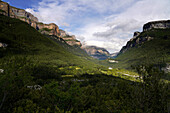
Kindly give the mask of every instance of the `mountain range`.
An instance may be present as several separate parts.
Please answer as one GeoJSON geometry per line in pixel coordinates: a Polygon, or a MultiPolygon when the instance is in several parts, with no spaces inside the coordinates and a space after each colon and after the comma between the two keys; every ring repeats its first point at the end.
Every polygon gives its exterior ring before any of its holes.
{"type": "Polygon", "coordinates": [[[39,20],[31,14],[23,10],[11,6],[7,3],[0,1],[0,112],[3,113],[113,113],[126,113],[169,113],[169,86],[170,76],[169,72],[170,54],[170,33],[169,20],[150,22],[145,24],[142,32],[135,32],[133,38],[128,41],[126,45],[121,49],[119,53],[111,54],[105,49],[98,47],[81,45],[74,35],[69,35],[66,31],[62,30],[55,24],[45,24],[37,21],[39,20]],[[93,57],[98,59],[91,58],[93,57]]]}

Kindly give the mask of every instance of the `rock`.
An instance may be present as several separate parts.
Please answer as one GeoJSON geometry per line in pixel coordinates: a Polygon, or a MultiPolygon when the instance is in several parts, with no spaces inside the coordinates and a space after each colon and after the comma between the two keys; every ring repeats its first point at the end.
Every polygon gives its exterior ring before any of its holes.
{"type": "Polygon", "coordinates": [[[3,47],[4,48],[8,46],[8,44],[2,43],[0,41],[0,47],[3,47]]]}
{"type": "Polygon", "coordinates": [[[43,34],[51,35],[60,36],[60,33],[59,28],[56,24],[52,23],[49,24],[37,23],[37,25],[36,29],[38,30],[43,34]]]}
{"type": "Polygon", "coordinates": [[[164,20],[160,21],[155,21],[146,23],[143,27],[143,31],[147,31],[153,29],[163,29],[170,28],[170,20],[164,20]]]}
{"type": "Polygon", "coordinates": [[[3,73],[5,71],[2,69],[0,69],[0,73],[3,73]]]}
{"type": "Polygon", "coordinates": [[[33,15],[30,13],[26,11],[25,10],[10,6],[8,3],[0,1],[0,10],[2,10],[0,14],[3,14],[12,18],[16,18],[28,23],[30,25],[36,29],[39,30],[41,30],[41,33],[45,33],[44,32],[49,35],[51,35],[60,36],[60,32],[58,27],[57,25],[53,23],[49,24],[45,24],[38,22],[38,18],[33,15]],[[45,31],[46,30],[48,31],[45,31]]]}
{"type": "Polygon", "coordinates": [[[166,64],[166,67],[163,67],[162,70],[163,71],[166,73],[169,73],[170,71],[170,64],[166,64]]]}
{"type": "Polygon", "coordinates": [[[68,34],[63,30],[59,30],[59,27],[55,24],[54,23],[46,24],[43,23],[38,21],[38,18],[33,15],[30,13],[26,11],[25,10],[10,6],[8,3],[1,1],[0,2],[0,14],[2,14],[6,16],[8,16],[12,18],[16,18],[28,23],[30,25],[40,32],[40,33],[48,35],[53,35],[59,37],[60,37],[64,40],[65,40],[66,43],[72,46],[77,46],[81,47],[81,45],[82,45],[80,41],[78,41],[74,35],[71,35],[71,36],[68,34]]]}
{"type": "Polygon", "coordinates": [[[132,39],[129,40],[132,41],[137,38],[140,34],[140,32],[136,31],[136,33],[135,31],[132,39]]]}
{"type": "Polygon", "coordinates": [[[100,60],[104,60],[110,57],[110,53],[104,48],[102,48],[94,46],[83,46],[82,49],[84,49],[86,51],[88,55],[92,56],[92,57],[100,60]]]}
{"type": "Polygon", "coordinates": [[[34,85],[32,86],[27,86],[27,88],[35,90],[41,90],[43,88],[39,85],[34,85]]]}
{"type": "Polygon", "coordinates": [[[59,32],[60,30],[60,36],[63,38],[69,36],[65,31],[60,29],[59,32]]]}
{"type": "MultiPolygon", "coordinates": [[[[155,38],[149,36],[141,37],[140,34],[142,33],[138,32],[135,32],[132,39],[131,39],[127,42],[126,46],[123,46],[119,53],[119,54],[123,53],[129,49],[130,48],[135,47],[140,44],[142,44],[147,41],[149,41],[155,38]]],[[[145,24],[144,24],[143,28],[143,32],[145,32],[152,29],[165,29],[170,28],[170,20],[165,20],[161,21],[157,21],[149,22],[145,24]]]]}
{"type": "Polygon", "coordinates": [[[60,30],[60,37],[68,44],[72,46],[77,46],[81,47],[82,46],[81,42],[77,40],[75,35],[70,35],[63,30],[60,29],[59,32],[60,30]]]}

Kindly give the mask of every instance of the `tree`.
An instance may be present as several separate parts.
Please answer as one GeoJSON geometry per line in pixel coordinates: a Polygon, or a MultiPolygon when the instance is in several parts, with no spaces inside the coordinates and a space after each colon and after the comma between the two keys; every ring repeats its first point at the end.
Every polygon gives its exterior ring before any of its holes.
{"type": "Polygon", "coordinates": [[[160,71],[160,70],[153,66],[140,66],[136,68],[137,72],[141,75],[140,78],[142,84],[141,84],[136,88],[141,88],[136,90],[137,91],[136,96],[138,98],[136,103],[138,103],[140,107],[141,111],[141,112],[145,113],[162,112],[168,112],[167,104],[168,104],[167,100],[168,92],[168,84],[165,84],[161,79],[161,75],[162,77],[164,73],[160,71]]]}

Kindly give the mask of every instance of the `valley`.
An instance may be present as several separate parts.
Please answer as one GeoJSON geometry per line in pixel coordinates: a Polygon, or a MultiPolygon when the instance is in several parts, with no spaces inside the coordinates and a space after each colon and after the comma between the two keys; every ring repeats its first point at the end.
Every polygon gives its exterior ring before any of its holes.
{"type": "Polygon", "coordinates": [[[8,3],[0,1],[0,82],[0,112],[3,113],[167,113],[170,111],[169,107],[170,103],[169,98],[170,72],[169,68],[170,60],[170,24],[169,20],[163,21],[150,22],[144,25],[142,32],[135,32],[133,38],[129,40],[125,46],[117,53],[111,54],[104,48],[93,46],[82,46],[81,42],[77,40],[75,35],[71,35],[65,31],[61,29],[54,23],[46,24],[38,21],[37,17],[26,11],[9,5],[8,3]]]}

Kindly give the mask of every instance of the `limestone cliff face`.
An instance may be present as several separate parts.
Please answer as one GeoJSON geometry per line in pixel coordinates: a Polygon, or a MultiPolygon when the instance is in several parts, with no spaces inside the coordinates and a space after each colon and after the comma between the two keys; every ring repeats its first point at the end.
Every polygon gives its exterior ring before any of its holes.
{"type": "Polygon", "coordinates": [[[104,60],[108,58],[109,56],[110,58],[110,53],[104,48],[102,48],[94,46],[83,46],[82,49],[84,49],[86,51],[88,55],[92,56],[92,57],[100,60],[104,60]]]}
{"type": "Polygon", "coordinates": [[[60,36],[60,33],[59,28],[56,24],[52,23],[49,24],[37,23],[37,28],[36,29],[40,31],[42,34],[46,34],[51,35],[60,36]]]}
{"type": "MultiPolygon", "coordinates": [[[[133,38],[128,41],[126,45],[127,46],[125,46],[120,50],[119,54],[123,53],[129,49],[130,48],[132,48],[147,41],[149,41],[155,38],[153,37],[147,36],[143,36],[139,35],[142,33],[138,32],[135,32],[133,38]]],[[[154,29],[165,29],[170,28],[170,20],[166,20],[162,21],[157,21],[146,23],[143,27],[143,32],[144,32],[154,29]]]]}
{"type": "Polygon", "coordinates": [[[73,35],[69,36],[71,35],[67,34],[64,30],[59,30],[59,27],[55,24],[54,23],[46,24],[43,23],[38,21],[38,20],[35,16],[30,13],[26,11],[25,10],[10,6],[8,3],[1,1],[0,2],[0,14],[2,14],[8,16],[12,18],[16,18],[28,23],[30,25],[40,32],[40,33],[48,35],[53,35],[63,39],[67,43],[72,46],[81,46],[81,42],[77,40],[75,36],[73,35]]]}
{"type": "Polygon", "coordinates": [[[161,21],[155,21],[146,23],[143,27],[143,31],[147,31],[153,29],[153,28],[158,29],[163,29],[170,28],[170,20],[165,20],[161,21]]]}
{"type": "Polygon", "coordinates": [[[82,46],[81,42],[76,39],[75,35],[70,35],[63,30],[60,29],[60,37],[68,44],[72,46],[80,46],[78,47],[82,46]]]}
{"type": "Polygon", "coordinates": [[[0,1],[0,11],[1,9],[0,14],[2,14],[8,16],[12,18],[16,18],[28,23],[30,25],[35,28],[35,29],[40,30],[41,33],[44,33],[50,35],[60,36],[60,34],[59,29],[57,25],[53,23],[49,24],[45,24],[38,22],[38,21],[37,17],[36,17],[30,13],[26,11],[25,10],[10,6],[8,3],[0,1]]]}
{"type": "Polygon", "coordinates": [[[123,47],[120,51],[119,53],[123,53],[127,51],[129,49],[134,47],[147,41],[149,41],[153,39],[154,38],[149,36],[143,37],[141,37],[139,31],[137,35],[136,36],[136,32],[135,32],[133,37],[134,38],[130,39],[131,40],[127,42],[126,46],[123,46],[123,47]]]}

